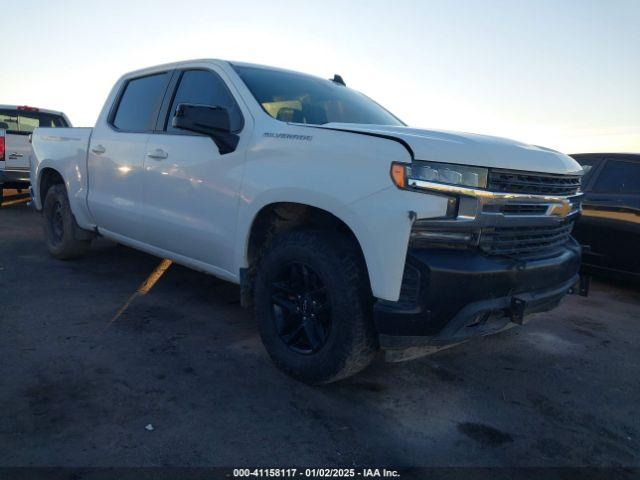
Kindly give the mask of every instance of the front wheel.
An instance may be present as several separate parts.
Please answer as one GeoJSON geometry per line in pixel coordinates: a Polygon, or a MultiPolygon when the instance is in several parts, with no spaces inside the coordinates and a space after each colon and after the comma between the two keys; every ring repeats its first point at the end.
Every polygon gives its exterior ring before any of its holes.
{"type": "Polygon", "coordinates": [[[61,184],[55,184],[47,192],[43,207],[44,225],[45,240],[49,251],[56,258],[65,260],[80,257],[86,253],[90,245],[90,240],[80,240],[75,238],[74,233],[75,228],[78,228],[70,208],[65,186],[61,184]]]}
{"type": "Polygon", "coordinates": [[[255,311],[264,345],[274,362],[290,376],[309,384],[321,384],[336,381],[354,374],[366,367],[372,360],[378,347],[377,339],[371,318],[371,296],[368,285],[368,277],[359,251],[350,239],[334,233],[311,231],[294,231],[280,236],[263,255],[257,268],[254,295],[255,311]]]}

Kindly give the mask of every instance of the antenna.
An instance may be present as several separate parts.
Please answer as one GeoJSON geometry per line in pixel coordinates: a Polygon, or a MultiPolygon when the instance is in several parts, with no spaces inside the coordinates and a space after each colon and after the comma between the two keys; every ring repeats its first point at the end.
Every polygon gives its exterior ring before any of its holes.
{"type": "Polygon", "coordinates": [[[332,81],[343,86],[346,86],[346,84],[341,75],[335,74],[333,78],[330,80],[332,81]]]}

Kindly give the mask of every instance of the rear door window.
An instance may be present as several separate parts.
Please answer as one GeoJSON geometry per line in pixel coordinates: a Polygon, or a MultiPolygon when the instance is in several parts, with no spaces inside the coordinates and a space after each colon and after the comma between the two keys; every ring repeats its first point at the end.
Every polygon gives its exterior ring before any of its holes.
{"type": "Polygon", "coordinates": [[[0,112],[0,129],[5,129],[9,134],[28,135],[37,127],[68,127],[67,123],[62,116],[50,113],[35,111],[12,109],[2,109],[0,112]]]}
{"type": "Polygon", "coordinates": [[[599,193],[637,194],[640,193],[640,163],[620,160],[608,159],[594,184],[593,191],[599,193]]]}
{"type": "Polygon", "coordinates": [[[173,133],[184,132],[186,131],[172,127],[172,119],[175,114],[177,106],[182,103],[189,104],[213,106],[223,107],[227,109],[230,115],[231,131],[236,132],[242,129],[243,123],[242,115],[236,102],[223,80],[214,72],[207,70],[188,70],[183,72],[176,92],[172,102],[167,121],[166,130],[173,133]]]}
{"type": "Polygon", "coordinates": [[[170,76],[169,72],[162,73],[134,79],[128,81],[120,98],[112,123],[117,129],[129,132],[148,132],[154,129],[158,113],[170,76]]]}

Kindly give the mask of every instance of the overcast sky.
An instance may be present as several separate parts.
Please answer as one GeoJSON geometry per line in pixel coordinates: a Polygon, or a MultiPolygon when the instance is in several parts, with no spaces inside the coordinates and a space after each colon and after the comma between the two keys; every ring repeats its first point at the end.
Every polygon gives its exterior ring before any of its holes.
{"type": "Polygon", "coordinates": [[[640,0],[471,0],[263,1],[182,0],[178,1],[0,0],[3,36],[0,75],[0,104],[25,104],[65,111],[76,126],[92,126],[114,81],[124,72],[160,63],[193,58],[217,58],[252,62],[289,68],[325,77],[340,73],[348,84],[377,100],[411,126],[492,134],[555,148],[568,153],[591,151],[640,151],[640,0]]]}

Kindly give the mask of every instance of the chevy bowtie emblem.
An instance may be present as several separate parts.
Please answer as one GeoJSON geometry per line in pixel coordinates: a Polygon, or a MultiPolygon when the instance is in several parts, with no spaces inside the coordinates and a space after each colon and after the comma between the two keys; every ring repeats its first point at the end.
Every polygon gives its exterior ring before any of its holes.
{"type": "Polygon", "coordinates": [[[573,209],[573,206],[571,202],[567,200],[563,200],[562,203],[553,204],[550,210],[549,214],[553,216],[557,216],[563,218],[570,214],[573,209]]]}

